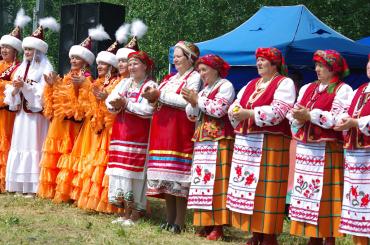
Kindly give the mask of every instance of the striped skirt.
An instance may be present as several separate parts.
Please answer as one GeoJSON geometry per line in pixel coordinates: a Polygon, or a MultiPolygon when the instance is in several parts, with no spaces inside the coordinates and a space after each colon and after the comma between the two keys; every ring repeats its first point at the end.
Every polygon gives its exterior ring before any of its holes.
{"type": "Polygon", "coordinates": [[[327,142],[325,152],[325,161],[322,197],[320,203],[320,208],[319,212],[318,225],[314,225],[296,221],[291,221],[291,226],[290,233],[294,235],[320,238],[325,237],[340,237],[344,235],[339,232],[339,227],[341,215],[341,211],[343,190],[343,167],[344,163],[343,148],[343,144],[336,142],[327,142]]]}
{"type": "Polygon", "coordinates": [[[194,210],[194,218],[193,222],[195,226],[204,226],[225,225],[229,225],[231,220],[230,211],[226,207],[227,190],[229,183],[229,179],[232,156],[233,144],[233,140],[224,139],[220,140],[218,145],[216,173],[214,186],[213,201],[213,210],[194,210]]]}
{"type": "Polygon", "coordinates": [[[289,153],[290,139],[281,135],[277,135],[265,134],[264,139],[262,156],[259,179],[256,191],[254,211],[252,215],[242,214],[234,212],[232,214],[232,226],[248,232],[256,232],[268,234],[278,234],[282,232],[285,213],[285,204],[287,187],[289,159],[289,153]]]}

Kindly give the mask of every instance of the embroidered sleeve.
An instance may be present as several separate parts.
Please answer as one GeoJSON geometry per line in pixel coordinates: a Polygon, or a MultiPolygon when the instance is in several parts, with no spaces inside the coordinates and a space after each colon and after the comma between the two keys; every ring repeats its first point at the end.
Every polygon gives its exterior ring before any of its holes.
{"type": "MultiPolygon", "coordinates": [[[[159,101],[165,104],[171,105],[172,106],[181,108],[185,108],[188,103],[184,99],[181,94],[177,94],[176,91],[162,91],[160,95],[159,101]]],[[[188,77],[187,82],[186,88],[192,90],[192,89],[198,92],[199,91],[201,82],[199,73],[195,72],[194,72],[188,77]]]]}
{"type": "Polygon", "coordinates": [[[186,108],[185,109],[187,117],[190,121],[195,122],[198,117],[200,113],[199,107],[198,106],[194,107],[191,106],[191,104],[187,104],[186,108]]]}
{"type": "Polygon", "coordinates": [[[351,96],[353,92],[351,87],[349,85],[343,84],[339,89],[334,99],[332,107],[330,111],[324,111],[320,109],[315,109],[311,110],[310,114],[311,118],[311,122],[321,127],[326,129],[331,128],[336,124],[336,116],[341,113],[347,112],[348,109],[351,102],[351,96]]]}
{"type": "Polygon", "coordinates": [[[18,93],[13,96],[12,94],[15,89],[12,85],[8,84],[5,87],[4,95],[5,95],[4,99],[4,103],[8,105],[9,106],[9,110],[14,111],[16,111],[20,109],[19,106],[20,108],[21,101],[20,94],[18,93]]]}
{"type": "Polygon", "coordinates": [[[358,126],[360,131],[367,136],[370,136],[370,115],[362,117],[361,116],[358,120],[358,126]]]}
{"type": "Polygon", "coordinates": [[[228,110],[228,109],[233,101],[235,96],[235,91],[232,84],[229,82],[224,82],[220,87],[218,92],[215,97],[215,99],[209,99],[206,97],[199,97],[198,102],[198,106],[201,111],[206,114],[213,117],[220,118],[227,114],[228,110]]]}
{"type": "Polygon", "coordinates": [[[293,107],[295,101],[296,95],[296,91],[294,83],[290,78],[285,78],[279,85],[274,94],[272,104],[254,108],[254,120],[257,126],[261,127],[264,126],[273,126],[281,123],[286,116],[287,112],[293,107]]]}
{"type": "Polygon", "coordinates": [[[237,107],[241,108],[240,102],[243,95],[247,86],[247,85],[241,89],[237,95],[237,99],[231,104],[228,110],[228,116],[231,123],[234,128],[236,128],[240,122],[241,121],[236,120],[233,116],[233,110],[236,106],[237,107]]]}
{"type": "MultiPolygon", "coordinates": [[[[300,128],[305,124],[301,124],[295,119],[294,119],[291,113],[291,110],[289,110],[286,115],[286,117],[291,125],[292,130],[295,131],[295,130],[300,128]]],[[[298,95],[297,102],[295,103],[293,108],[297,108],[298,106],[296,105],[300,104],[302,98],[305,93],[305,92],[310,84],[305,84],[307,85],[302,86],[300,90],[299,91],[298,95]]]]}
{"type": "MultiPolygon", "coordinates": [[[[154,110],[154,107],[144,98],[140,95],[140,96],[137,102],[136,102],[129,100],[127,105],[126,110],[130,112],[138,115],[147,117],[152,115],[154,110]]],[[[155,82],[151,81],[146,83],[143,88],[142,91],[145,91],[145,88],[149,86],[157,88],[157,84],[155,82]]]]}

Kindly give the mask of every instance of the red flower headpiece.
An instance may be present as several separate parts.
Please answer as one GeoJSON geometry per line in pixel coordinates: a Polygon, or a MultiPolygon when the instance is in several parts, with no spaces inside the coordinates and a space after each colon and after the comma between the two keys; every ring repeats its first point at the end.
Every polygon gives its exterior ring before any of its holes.
{"type": "Polygon", "coordinates": [[[140,51],[133,52],[128,55],[128,60],[133,59],[137,59],[141,61],[141,62],[147,66],[147,73],[149,74],[154,68],[154,63],[151,58],[150,58],[146,52],[140,50],[140,51]]]}
{"type": "Polygon", "coordinates": [[[225,78],[228,74],[229,68],[230,70],[230,65],[220,57],[217,55],[209,54],[199,58],[196,63],[196,67],[198,68],[199,64],[204,64],[209,66],[218,71],[219,74],[221,78],[225,78]]]}
{"type": "Polygon", "coordinates": [[[349,69],[346,61],[340,54],[340,53],[334,50],[318,50],[314,53],[313,60],[315,62],[317,62],[323,65],[329,69],[329,71],[331,71],[341,78],[345,77],[345,76],[349,75],[349,69]]]}
{"type": "Polygon", "coordinates": [[[258,48],[255,53],[256,59],[259,57],[265,58],[266,59],[270,61],[270,62],[278,67],[278,70],[281,75],[286,75],[288,74],[288,70],[281,52],[279,49],[273,47],[271,48],[258,48]]]}

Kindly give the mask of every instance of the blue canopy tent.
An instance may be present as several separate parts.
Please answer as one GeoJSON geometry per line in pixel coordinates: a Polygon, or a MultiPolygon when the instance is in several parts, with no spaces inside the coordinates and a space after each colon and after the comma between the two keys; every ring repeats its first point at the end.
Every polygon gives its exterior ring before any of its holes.
{"type": "MultiPolygon", "coordinates": [[[[351,69],[351,76],[345,80],[354,87],[358,87],[366,78],[364,70],[367,62],[367,55],[370,51],[370,47],[363,46],[342,35],[329,27],[322,22],[315,16],[304,5],[290,6],[277,7],[267,6],[263,7],[244,23],[235,29],[219,37],[203,42],[197,43],[202,55],[209,54],[217,54],[226,60],[232,67],[228,79],[232,81],[237,91],[250,80],[258,75],[255,66],[255,50],[259,47],[275,47],[280,49],[283,53],[290,72],[295,71],[299,71],[303,76],[303,83],[311,81],[315,79],[314,66],[312,59],[313,53],[318,49],[333,49],[339,51],[346,59],[351,69]]],[[[170,64],[173,64],[173,51],[174,47],[171,47],[169,57],[170,64]]]]}
{"type": "Polygon", "coordinates": [[[368,37],[366,37],[356,41],[356,43],[362,44],[363,45],[370,46],[370,36],[368,37]]]}

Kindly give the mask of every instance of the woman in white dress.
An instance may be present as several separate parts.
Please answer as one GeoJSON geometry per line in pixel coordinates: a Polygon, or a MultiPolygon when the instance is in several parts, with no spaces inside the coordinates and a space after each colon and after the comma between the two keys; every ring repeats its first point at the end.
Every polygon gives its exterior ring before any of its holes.
{"type": "Polygon", "coordinates": [[[4,102],[8,105],[10,110],[17,111],[15,119],[10,151],[8,156],[6,174],[6,190],[10,192],[24,193],[31,197],[37,192],[39,179],[39,163],[41,156],[42,145],[47,133],[49,122],[42,114],[43,106],[42,96],[45,83],[44,76],[52,76],[53,67],[46,56],[48,45],[43,39],[43,27],[58,30],[59,26],[55,19],[50,18],[40,19],[40,27],[30,36],[25,38],[22,43],[22,47],[24,51],[23,61],[15,74],[11,85],[6,85],[4,102]]]}

